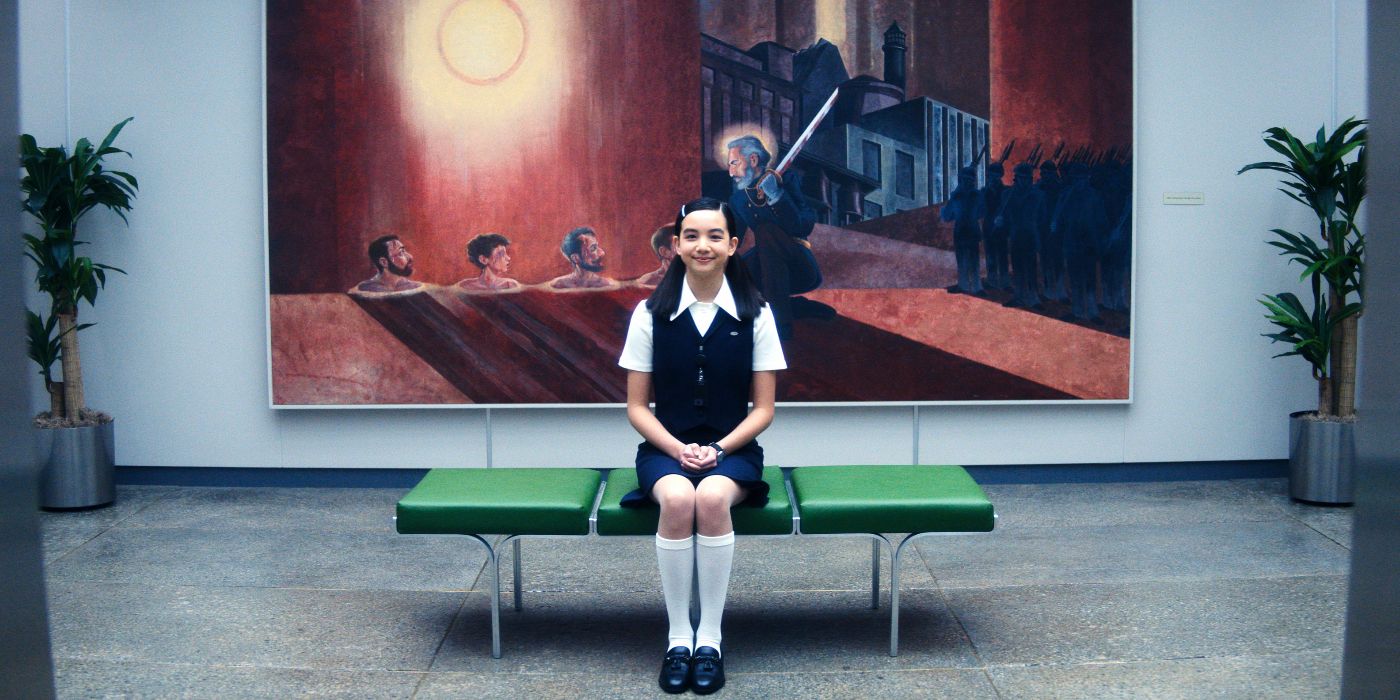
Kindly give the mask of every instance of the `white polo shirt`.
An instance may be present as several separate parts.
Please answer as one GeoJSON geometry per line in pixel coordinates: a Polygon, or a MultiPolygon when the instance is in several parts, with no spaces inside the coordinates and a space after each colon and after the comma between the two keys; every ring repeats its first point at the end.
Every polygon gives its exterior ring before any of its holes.
{"type": "MultiPolygon", "coordinates": [[[[628,370],[649,372],[653,370],[652,316],[643,300],[638,304],[631,317],[623,351],[618,364],[628,370]]],[[[717,313],[722,310],[738,321],[739,316],[735,299],[725,277],[713,303],[699,302],[684,278],[678,308],[669,319],[674,320],[688,309],[697,329],[702,336],[707,332],[717,313]]],[[[753,371],[783,370],[787,368],[771,309],[766,302],[753,322],[753,371]]]]}

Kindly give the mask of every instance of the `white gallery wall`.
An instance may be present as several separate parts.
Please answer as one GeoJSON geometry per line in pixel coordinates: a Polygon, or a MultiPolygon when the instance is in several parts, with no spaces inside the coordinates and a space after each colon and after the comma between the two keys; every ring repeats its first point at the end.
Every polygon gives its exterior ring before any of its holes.
{"type": "MultiPolygon", "coordinates": [[[[87,220],[93,258],[124,269],[82,319],[99,323],[82,335],[88,404],[117,416],[117,464],[129,466],[263,467],[626,466],[638,440],[620,408],[541,409],[275,410],[268,408],[263,229],[261,2],[216,0],[24,0],[21,4],[21,128],[46,143],[101,137],[114,122],[135,115],[117,144],[136,155],[129,167],[142,184],[128,228],[104,213],[87,220]]],[[[1365,110],[1365,4],[1362,0],[1194,1],[1136,3],[1137,98],[1136,299],[1134,400],[1130,405],[956,406],[782,409],[763,441],[773,464],[891,463],[1034,464],[1276,459],[1286,456],[1286,414],[1311,407],[1315,392],[1304,362],[1296,358],[1269,359],[1283,348],[1268,344],[1259,294],[1297,287],[1297,275],[1263,243],[1269,227],[1307,227],[1309,214],[1276,192],[1267,174],[1234,175],[1241,164],[1273,158],[1258,137],[1264,128],[1280,124],[1305,133],[1365,110]],[[1163,206],[1162,192],[1204,192],[1204,206],[1163,206]]],[[[36,387],[32,397],[36,410],[47,402],[36,387]]]]}

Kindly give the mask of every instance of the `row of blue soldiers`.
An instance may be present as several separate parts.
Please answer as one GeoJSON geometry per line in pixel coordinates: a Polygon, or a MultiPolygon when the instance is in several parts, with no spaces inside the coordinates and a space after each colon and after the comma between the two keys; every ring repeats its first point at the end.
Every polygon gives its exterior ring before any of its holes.
{"type": "Polygon", "coordinates": [[[1039,164],[1039,178],[1035,180],[1036,163],[1024,161],[1014,167],[1011,187],[1003,184],[1004,166],[998,162],[987,164],[987,186],[978,189],[976,166],[962,167],[957,186],[943,207],[940,217],[953,223],[958,282],[947,291],[985,296],[988,288],[1013,292],[1005,306],[1044,309],[1043,300],[1068,301],[1071,309],[1064,317],[1101,323],[1100,307],[1118,311],[1127,311],[1131,255],[1131,176],[1128,164],[1113,157],[1056,162],[1050,159],[1039,164]],[[985,255],[985,285],[981,274],[985,255]]]}

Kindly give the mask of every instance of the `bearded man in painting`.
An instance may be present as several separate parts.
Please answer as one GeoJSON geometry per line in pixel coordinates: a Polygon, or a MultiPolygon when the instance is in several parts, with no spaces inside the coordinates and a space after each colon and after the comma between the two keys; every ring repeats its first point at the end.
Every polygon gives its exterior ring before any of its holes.
{"type": "Polygon", "coordinates": [[[371,242],[368,248],[368,256],[376,271],[375,276],[358,284],[354,290],[362,292],[394,292],[411,290],[422,286],[419,282],[409,279],[413,272],[413,257],[397,235],[389,234],[380,237],[371,242]]]}
{"type": "Polygon", "coordinates": [[[573,271],[550,281],[549,286],[554,289],[573,289],[610,287],[616,285],[615,281],[603,275],[605,250],[600,245],[596,231],[592,227],[577,227],[568,232],[562,240],[560,248],[562,255],[573,267],[573,271]]]}

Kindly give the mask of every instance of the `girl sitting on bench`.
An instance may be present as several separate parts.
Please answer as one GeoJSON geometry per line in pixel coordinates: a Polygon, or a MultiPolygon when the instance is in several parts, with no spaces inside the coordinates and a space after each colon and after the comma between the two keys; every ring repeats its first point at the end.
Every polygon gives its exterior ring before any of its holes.
{"type": "Polygon", "coordinates": [[[657,502],[661,507],[656,546],[670,633],[658,683],[667,692],[713,693],[724,685],[720,626],[733,558],[734,534],[729,508],[739,504],[762,506],[768,499],[768,485],[762,481],[763,451],[754,438],[773,421],[777,370],[787,368],[772,312],[737,254],[736,216],[728,204],[705,197],[682,206],[675,220],[675,254],[681,264],[672,264],[652,295],[633,311],[620,365],[628,370],[628,419],[644,439],[635,458],[640,488],[624,497],[623,506],[638,507],[657,502]],[[700,617],[698,629],[692,629],[689,614],[693,572],[698,578],[700,617]],[[648,409],[654,391],[656,410],[648,409]]]}

